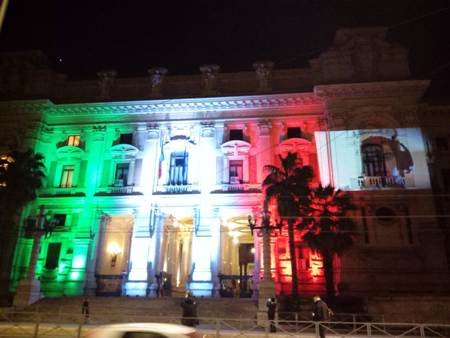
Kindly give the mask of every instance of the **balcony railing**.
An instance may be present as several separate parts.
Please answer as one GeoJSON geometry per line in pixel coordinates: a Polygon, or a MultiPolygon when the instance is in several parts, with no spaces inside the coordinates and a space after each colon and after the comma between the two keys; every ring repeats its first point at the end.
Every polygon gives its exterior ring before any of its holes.
{"type": "Polygon", "coordinates": [[[53,187],[51,188],[44,188],[39,190],[39,196],[85,196],[85,191],[84,193],[85,188],[73,187],[53,187]]]}
{"type": "Polygon", "coordinates": [[[137,187],[133,185],[121,186],[123,185],[111,185],[113,186],[103,187],[99,188],[97,192],[96,191],[96,195],[137,195],[142,194],[139,187],[137,187]]]}
{"type": "Polygon", "coordinates": [[[213,190],[213,191],[218,192],[260,192],[262,187],[258,184],[238,183],[223,183],[225,184],[216,185],[213,190]]]}
{"type": "Polygon", "coordinates": [[[156,191],[157,193],[170,194],[181,194],[196,193],[200,192],[199,185],[194,185],[188,184],[186,185],[164,185],[158,186],[156,191]]]}
{"type": "Polygon", "coordinates": [[[372,188],[405,188],[405,178],[399,176],[393,177],[395,176],[359,176],[358,181],[359,187],[363,189],[372,188]]]}

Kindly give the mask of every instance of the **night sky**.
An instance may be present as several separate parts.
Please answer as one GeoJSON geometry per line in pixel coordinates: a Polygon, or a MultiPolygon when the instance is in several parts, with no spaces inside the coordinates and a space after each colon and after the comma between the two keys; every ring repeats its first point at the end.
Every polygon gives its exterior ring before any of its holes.
{"type": "Polygon", "coordinates": [[[389,27],[388,40],[398,42],[410,49],[410,65],[415,78],[433,78],[435,94],[449,95],[450,79],[450,2],[446,0],[291,0],[250,0],[136,1],[111,0],[73,1],[65,0],[49,1],[11,0],[0,37],[0,50],[42,49],[47,55],[54,69],[67,74],[72,78],[94,78],[97,71],[104,69],[116,69],[121,77],[147,74],[146,70],[152,66],[166,66],[171,74],[199,73],[198,66],[207,63],[218,63],[224,71],[251,70],[253,61],[261,59],[273,59],[276,68],[303,67],[310,60],[331,45],[336,29],[346,27],[381,25],[389,27]]]}

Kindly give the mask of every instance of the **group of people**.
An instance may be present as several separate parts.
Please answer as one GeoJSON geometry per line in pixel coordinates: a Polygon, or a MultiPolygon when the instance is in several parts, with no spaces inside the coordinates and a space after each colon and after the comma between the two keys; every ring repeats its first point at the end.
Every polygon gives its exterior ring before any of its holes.
{"type": "MultiPolygon", "coordinates": [[[[332,316],[334,315],[333,311],[329,308],[327,304],[319,297],[321,296],[316,295],[313,298],[314,305],[313,303],[312,319],[319,322],[326,321],[330,321],[332,316]]],[[[276,332],[275,319],[277,307],[277,303],[275,298],[271,297],[266,301],[268,319],[270,322],[270,332],[276,332]]],[[[325,327],[319,324],[319,334],[321,338],[325,338],[325,327]]]]}

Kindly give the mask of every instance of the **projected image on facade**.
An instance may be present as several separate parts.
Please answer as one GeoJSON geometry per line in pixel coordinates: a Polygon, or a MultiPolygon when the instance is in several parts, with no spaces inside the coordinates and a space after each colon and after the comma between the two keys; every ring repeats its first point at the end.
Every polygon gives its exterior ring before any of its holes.
{"type": "Polygon", "coordinates": [[[416,128],[401,128],[397,129],[381,129],[353,130],[322,132],[316,132],[317,149],[322,183],[326,184],[331,183],[341,189],[352,190],[372,188],[430,188],[430,184],[425,152],[425,144],[420,129],[416,128]]]}

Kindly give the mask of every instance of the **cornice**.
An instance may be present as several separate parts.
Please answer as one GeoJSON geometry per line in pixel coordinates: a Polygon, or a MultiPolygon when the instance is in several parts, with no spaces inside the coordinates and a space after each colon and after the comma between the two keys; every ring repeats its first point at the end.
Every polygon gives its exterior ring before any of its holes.
{"type": "Polygon", "coordinates": [[[431,81],[427,80],[407,80],[405,81],[389,81],[381,82],[359,83],[342,84],[320,85],[314,87],[314,94],[318,97],[326,99],[339,98],[358,98],[363,97],[367,98],[378,97],[397,97],[412,96],[420,98],[428,87],[431,81]]]}
{"type": "Polygon", "coordinates": [[[51,117],[94,115],[113,115],[117,114],[136,115],[159,113],[185,113],[234,111],[267,108],[286,108],[304,106],[319,105],[323,104],[323,100],[311,93],[297,93],[293,94],[268,95],[260,96],[219,97],[209,98],[183,99],[148,100],[144,101],[135,101],[69,104],[53,105],[46,110],[46,114],[51,117]]]}
{"type": "Polygon", "coordinates": [[[31,113],[42,112],[48,110],[55,105],[49,100],[46,99],[42,100],[34,100],[0,101],[0,113],[5,113],[9,114],[14,113],[31,113]]]}

